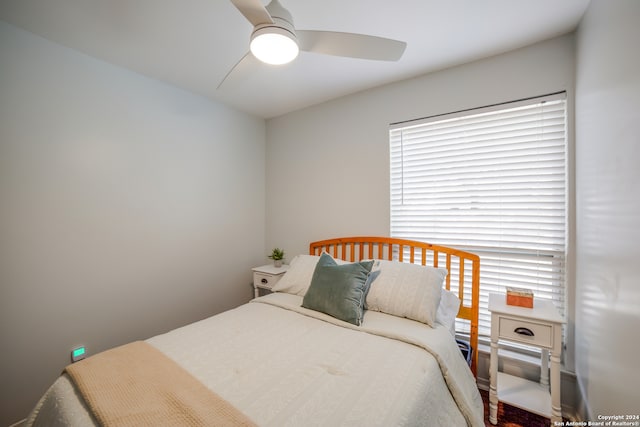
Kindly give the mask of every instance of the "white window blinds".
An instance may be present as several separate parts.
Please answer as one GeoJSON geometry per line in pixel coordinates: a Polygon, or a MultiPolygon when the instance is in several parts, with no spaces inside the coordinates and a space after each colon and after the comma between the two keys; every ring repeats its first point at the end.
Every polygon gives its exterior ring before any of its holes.
{"type": "Polygon", "coordinates": [[[489,292],[504,292],[507,286],[530,288],[537,297],[551,299],[564,314],[566,238],[566,129],[565,93],[391,126],[390,133],[391,189],[391,236],[419,240],[456,247],[476,253],[481,257],[480,279],[481,283],[480,335],[490,335],[490,315],[487,309],[489,292]]]}

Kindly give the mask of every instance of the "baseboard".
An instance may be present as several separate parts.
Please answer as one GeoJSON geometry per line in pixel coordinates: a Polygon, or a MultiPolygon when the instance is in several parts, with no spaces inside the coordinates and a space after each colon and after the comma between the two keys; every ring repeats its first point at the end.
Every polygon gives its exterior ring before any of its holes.
{"type": "MultiPolygon", "coordinates": [[[[589,419],[583,418],[579,410],[584,401],[578,387],[576,375],[570,371],[561,370],[561,400],[563,417],[573,420],[589,419]]],[[[540,364],[538,360],[530,357],[522,357],[514,355],[503,355],[501,351],[499,362],[499,370],[534,381],[538,381],[540,374],[540,364]]],[[[480,389],[485,390],[489,390],[490,383],[489,378],[490,354],[488,347],[484,346],[480,346],[480,350],[478,354],[478,367],[477,384],[480,389]]]]}

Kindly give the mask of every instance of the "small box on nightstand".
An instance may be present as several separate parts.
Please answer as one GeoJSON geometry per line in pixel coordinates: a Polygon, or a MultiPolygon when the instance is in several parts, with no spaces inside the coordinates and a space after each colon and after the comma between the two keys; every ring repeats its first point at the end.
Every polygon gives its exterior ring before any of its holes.
{"type": "Polygon", "coordinates": [[[520,288],[506,287],[506,303],[507,305],[523,307],[528,308],[533,308],[533,293],[530,289],[520,288]]]}

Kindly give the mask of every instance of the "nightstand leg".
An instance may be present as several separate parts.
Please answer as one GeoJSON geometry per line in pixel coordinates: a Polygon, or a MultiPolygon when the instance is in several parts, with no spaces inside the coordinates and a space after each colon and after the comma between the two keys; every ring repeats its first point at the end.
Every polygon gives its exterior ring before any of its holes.
{"type": "Polygon", "coordinates": [[[557,422],[562,422],[562,418],[560,386],[560,351],[553,351],[551,354],[551,394],[552,412],[551,421],[552,425],[557,422]]]}
{"type": "Polygon", "coordinates": [[[259,289],[256,287],[254,287],[254,298],[258,298],[259,296],[259,289]]]}
{"type": "Polygon", "coordinates": [[[498,363],[498,344],[496,340],[492,336],[491,344],[490,367],[490,379],[489,402],[489,408],[490,412],[489,416],[489,420],[493,425],[497,424],[497,414],[498,406],[497,385],[498,363]]]}
{"type": "Polygon", "coordinates": [[[549,386],[549,351],[546,349],[542,349],[541,356],[541,365],[540,384],[545,386],[549,386]]]}

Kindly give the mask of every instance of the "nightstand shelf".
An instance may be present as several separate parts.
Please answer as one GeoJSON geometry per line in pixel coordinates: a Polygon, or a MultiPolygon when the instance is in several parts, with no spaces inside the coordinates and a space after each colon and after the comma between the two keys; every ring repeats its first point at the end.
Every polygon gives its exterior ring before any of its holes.
{"type": "Polygon", "coordinates": [[[253,274],[254,297],[259,297],[259,290],[263,289],[271,291],[273,287],[280,279],[288,269],[289,265],[283,265],[280,267],[275,267],[272,263],[258,267],[252,268],[253,274]]]}
{"type": "Polygon", "coordinates": [[[497,424],[497,406],[500,401],[542,416],[550,418],[552,423],[562,421],[560,395],[560,359],[562,343],[562,325],[565,321],[555,308],[551,301],[534,298],[534,308],[526,308],[507,305],[505,294],[489,294],[489,310],[491,314],[490,402],[489,406],[490,412],[489,420],[493,424],[497,424]],[[501,339],[540,348],[542,356],[540,382],[534,382],[498,371],[498,343],[501,339]],[[549,375],[549,359],[551,363],[549,375]]]}
{"type": "Polygon", "coordinates": [[[551,397],[548,386],[532,381],[504,373],[498,371],[497,378],[498,388],[497,392],[498,400],[502,402],[544,417],[551,418],[551,397]]]}

